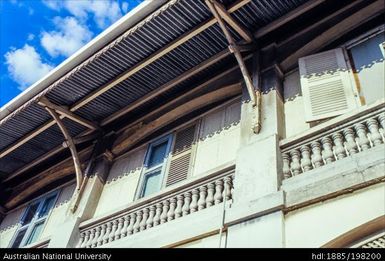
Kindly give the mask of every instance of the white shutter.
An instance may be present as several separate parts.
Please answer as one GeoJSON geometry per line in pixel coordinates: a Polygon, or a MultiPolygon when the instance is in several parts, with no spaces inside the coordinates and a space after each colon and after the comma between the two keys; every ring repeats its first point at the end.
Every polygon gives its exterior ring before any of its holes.
{"type": "Polygon", "coordinates": [[[335,116],[342,114],[356,107],[357,105],[354,95],[352,83],[349,77],[349,69],[344,58],[343,50],[340,48],[328,51],[305,57],[299,58],[299,67],[302,93],[305,107],[305,118],[307,122],[318,120],[335,116]]]}
{"type": "Polygon", "coordinates": [[[192,146],[194,142],[195,138],[195,134],[196,124],[188,127],[177,132],[175,136],[175,141],[173,146],[171,158],[167,177],[166,186],[169,186],[176,183],[186,179],[188,176],[190,168],[190,164],[192,151],[192,146]]]}

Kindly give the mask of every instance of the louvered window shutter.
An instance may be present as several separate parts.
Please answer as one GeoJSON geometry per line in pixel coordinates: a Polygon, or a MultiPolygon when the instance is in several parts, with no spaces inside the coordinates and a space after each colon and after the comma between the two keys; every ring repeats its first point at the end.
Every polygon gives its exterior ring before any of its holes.
{"type": "Polygon", "coordinates": [[[307,122],[323,119],[339,115],[351,110],[357,106],[354,95],[352,83],[349,77],[348,67],[344,58],[343,50],[340,48],[305,57],[299,58],[299,68],[301,79],[301,86],[305,109],[305,117],[307,122]]]}
{"type": "Polygon", "coordinates": [[[175,141],[173,146],[169,169],[167,178],[166,187],[186,179],[188,175],[190,170],[190,166],[192,150],[192,146],[194,142],[195,138],[196,125],[194,125],[186,128],[177,132],[175,136],[175,141]]]}

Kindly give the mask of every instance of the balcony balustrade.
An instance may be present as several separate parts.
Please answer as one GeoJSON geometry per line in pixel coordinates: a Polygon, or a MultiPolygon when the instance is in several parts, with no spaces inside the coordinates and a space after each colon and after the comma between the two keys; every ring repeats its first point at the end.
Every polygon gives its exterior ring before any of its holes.
{"type": "Polygon", "coordinates": [[[167,190],[147,199],[139,200],[123,210],[99,219],[94,219],[84,222],[80,225],[80,239],[77,245],[78,248],[93,248],[105,245],[114,241],[120,240],[131,235],[150,229],[156,226],[160,226],[175,219],[183,218],[183,217],[221,203],[225,200],[231,203],[233,192],[233,183],[234,175],[233,170],[231,173],[227,172],[216,175],[211,175],[197,179],[187,184],[177,187],[171,191],[167,190]]]}
{"type": "Polygon", "coordinates": [[[314,169],[320,168],[325,165],[332,164],[351,155],[359,153],[381,145],[385,142],[385,102],[382,100],[372,105],[361,108],[323,123],[303,133],[292,138],[287,139],[280,141],[280,148],[282,153],[283,165],[283,173],[284,179],[286,179],[314,169]]]}

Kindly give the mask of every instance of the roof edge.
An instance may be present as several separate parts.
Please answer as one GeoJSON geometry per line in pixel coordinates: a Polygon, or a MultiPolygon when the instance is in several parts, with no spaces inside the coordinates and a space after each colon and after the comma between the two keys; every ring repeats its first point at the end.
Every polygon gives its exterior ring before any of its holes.
{"type": "Polygon", "coordinates": [[[51,71],[45,76],[0,108],[0,121],[13,112],[60,78],[105,46],[107,44],[115,39],[152,13],[166,2],[166,0],[155,0],[147,1],[145,0],[140,4],[121,18],[116,22],[97,36],[51,71]]]}

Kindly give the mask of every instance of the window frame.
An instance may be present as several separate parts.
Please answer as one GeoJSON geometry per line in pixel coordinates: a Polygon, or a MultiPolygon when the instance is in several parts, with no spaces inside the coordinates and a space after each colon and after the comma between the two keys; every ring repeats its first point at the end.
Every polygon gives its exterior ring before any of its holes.
{"type": "Polygon", "coordinates": [[[38,236],[40,236],[44,229],[49,216],[57,201],[59,195],[58,191],[54,191],[47,194],[29,203],[20,219],[18,227],[12,238],[9,245],[9,248],[22,248],[31,244],[37,242],[37,240],[27,244],[33,234],[32,233],[34,229],[37,225],[42,224],[42,230],[38,236]],[[45,215],[38,217],[43,209],[45,202],[53,196],[53,203],[45,215]],[[26,217],[32,206],[37,205],[35,204],[39,204],[32,218],[28,224],[24,224],[26,217]],[[19,234],[24,230],[26,231],[21,241],[20,242],[19,246],[15,247],[13,246],[19,234]]]}
{"type": "Polygon", "coordinates": [[[136,199],[146,198],[144,197],[150,196],[155,193],[144,196],[145,183],[147,176],[151,175],[156,171],[160,169],[161,173],[160,174],[160,178],[158,186],[159,186],[159,192],[163,188],[164,184],[165,175],[169,160],[172,146],[174,138],[173,132],[164,136],[149,143],[147,148],[143,166],[141,173],[141,176],[139,184],[139,188],[137,192],[136,199]],[[165,155],[163,162],[149,168],[147,167],[154,147],[166,141],[167,143],[165,155]]]}

